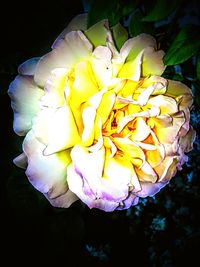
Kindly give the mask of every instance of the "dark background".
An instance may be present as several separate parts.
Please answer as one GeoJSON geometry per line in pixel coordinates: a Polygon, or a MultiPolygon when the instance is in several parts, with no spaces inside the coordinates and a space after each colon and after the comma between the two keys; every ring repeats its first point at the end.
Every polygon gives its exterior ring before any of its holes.
{"type": "MultiPolygon", "coordinates": [[[[0,67],[1,127],[1,165],[0,192],[1,250],[1,261],[6,260],[1,266],[8,266],[12,263],[29,266],[34,264],[46,266],[85,266],[128,266],[163,266],[167,267],[176,266],[198,266],[198,251],[200,247],[200,214],[199,166],[200,158],[199,154],[200,146],[197,138],[193,151],[189,155],[189,161],[170,183],[154,198],[143,199],[137,206],[125,211],[118,211],[107,213],[94,209],[90,210],[78,200],[68,209],[58,209],[51,207],[41,194],[34,190],[27,180],[24,172],[13,165],[12,159],[20,153],[22,138],[17,137],[13,132],[12,127],[13,114],[10,105],[10,101],[6,92],[10,83],[17,74],[17,66],[25,60],[35,56],[40,56],[49,51],[52,42],[74,16],[83,12],[82,2],[77,0],[71,1],[36,1],[14,4],[10,2],[1,6],[0,26],[1,30],[0,67]]],[[[200,118],[199,107],[194,107],[192,118],[193,125],[198,130],[200,118]]],[[[188,61],[189,69],[193,68],[192,63],[188,61]]]]}

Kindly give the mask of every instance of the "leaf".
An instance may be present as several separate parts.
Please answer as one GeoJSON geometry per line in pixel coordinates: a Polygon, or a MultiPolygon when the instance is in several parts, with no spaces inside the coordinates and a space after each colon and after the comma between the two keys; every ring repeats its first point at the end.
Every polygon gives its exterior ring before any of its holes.
{"type": "Polygon", "coordinates": [[[125,42],[128,38],[128,34],[125,28],[119,23],[113,27],[112,30],[113,35],[116,46],[119,51],[120,49],[125,42]]]}
{"type": "Polygon", "coordinates": [[[90,2],[90,6],[88,14],[88,28],[95,24],[103,19],[108,19],[109,23],[111,27],[115,25],[119,22],[121,18],[128,15],[134,10],[141,0],[131,1],[133,0],[111,0],[113,1],[105,0],[95,0],[91,1],[90,2]]]}
{"type": "Polygon", "coordinates": [[[153,29],[153,25],[151,23],[142,21],[143,16],[140,10],[138,10],[133,14],[132,14],[129,25],[129,33],[131,37],[137,36],[138,34],[143,33],[152,33],[154,28],[153,29]]]}
{"type": "Polygon", "coordinates": [[[173,12],[179,5],[181,1],[182,0],[176,0],[172,1],[166,0],[156,0],[156,2],[153,8],[149,11],[148,15],[143,18],[143,21],[157,21],[161,20],[165,18],[173,12]]]}
{"type": "Polygon", "coordinates": [[[128,15],[134,11],[141,1],[142,0],[119,0],[119,3],[122,16],[123,17],[128,15]]]}
{"type": "Polygon", "coordinates": [[[90,9],[88,13],[88,28],[95,24],[103,19],[108,19],[110,24],[113,25],[117,24],[118,20],[119,22],[119,16],[120,18],[119,12],[117,9],[118,4],[118,0],[114,0],[110,1],[106,0],[96,0],[91,3],[90,9]]]}
{"type": "Polygon", "coordinates": [[[200,32],[200,28],[197,26],[191,25],[193,26],[188,26],[182,29],[174,40],[171,45],[164,57],[164,64],[169,66],[170,65],[174,65],[182,63],[187,60],[197,52],[200,46],[200,38],[199,40],[200,32]]]}

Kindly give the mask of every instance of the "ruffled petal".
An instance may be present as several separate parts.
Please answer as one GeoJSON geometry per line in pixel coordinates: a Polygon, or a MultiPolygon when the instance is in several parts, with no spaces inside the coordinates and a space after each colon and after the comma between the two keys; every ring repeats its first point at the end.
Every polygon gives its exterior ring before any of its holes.
{"type": "Polygon", "coordinates": [[[135,37],[130,39],[125,42],[120,51],[120,54],[123,59],[127,61],[129,61],[135,59],[142,50],[148,47],[151,47],[156,48],[156,40],[151,36],[147,34],[143,33],[135,37]]]}
{"type": "Polygon", "coordinates": [[[94,76],[90,63],[87,61],[82,61],[75,66],[75,78],[73,83],[72,86],[70,94],[70,104],[71,102],[77,107],[78,107],[83,103],[89,100],[89,98],[99,91],[99,89],[95,79],[94,80],[94,76]]]}
{"type": "Polygon", "coordinates": [[[49,79],[46,81],[44,89],[45,95],[42,97],[40,102],[42,106],[47,107],[52,107],[57,108],[66,105],[66,99],[65,90],[67,79],[67,75],[69,71],[65,68],[57,68],[53,70],[52,69],[49,79]]]}
{"type": "Polygon", "coordinates": [[[142,50],[137,56],[135,59],[128,61],[124,64],[118,74],[119,79],[120,78],[124,78],[129,79],[135,81],[139,81],[141,73],[141,68],[143,52],[142,50]]]}
{"type": "Polygon", "coordinates": [[[14,113],[14,130],[18,135],[23,136],[31,129],[32,124],[32,120],[40,110],[39,103],[40,98],[44,95],[44,91],[37,87],[33,80],[31,76],[17,76],[14,81],[10,84],[9,88],[8,93],[11,99],[11,105],[13,109],[14,113]]]}
{"type": "Polygon", "coordinates": [[[76,30],[85,31],[87,28],[87,15],[85,12],[84,14],[80,14],[76,16],[71,20],[67,26],[60,34],[53,43],[52,48],[53,49],[57,46],[61,39],[64,39],[66,34],[72,31],[78,31],[76,30]]]}
{"type": "Polygon", "coordinates": [[[95,198],[95,197],[89,194],[85,194],[85,193],[83,190],[84,182],[82,176],[81,178],[81,174],[76,171],[75,170],[72,164],[70,164],[67,169],[68,182],[70,190],[76,194],[89,208],[97,208],[103,210],[107,212],[110,212],[115,210],[119,204],[115,201],[110,201],[102,199],[95,198]]]}
{"type": "Polygon", "coordinates": [[[34,57],[36,58],[32,58],[22,63],[18,68],[18,73],[22,75],[24,75],[33,76],[35,73],[36,66],[40,58],[41,57],[34,57]]]}
{"type": "Polygon", "coordinates": [[[106,44],[108,34],[109,30],[108,20],[103,20],[95,24],[87,30],[84,33],[89,40],[94,46],[95,47],[101,46],[105,46],[106,44]]]}
{"type": "Polygon", "coordinates": [[[143,77],[147,77],[151,75],[162,75],[166,67],[163,63],[164,51],[161,50],[157,51],[152,47],[149,47],[144,50],[144,53],[142,65],[142,75],[143,77]]]}
{"type": "Polygon", "coordinates": [[[80,138],[76,124],[70,108],[67,105],[58,109],[44,108],[34,120],[33,126],[33,130],[37,139],[47,146],[44,152],[45,155],[49,155],[56,152],[70,148],[80,141],[80,138]]]}
{"type": "Polygon", "coordinates": [[[71,161],[70,151],[64,151],[48,156],[44,156],[43,152],[46,147],[36,139],[34,135],[33,131],[29,131],[24,140],[23,145],[23,150],[26,155],[28,159],[28,166],[26,172],[26,174],[29,180],[34,187],[41,192],[47,194],[48,198],[55,198],[67,192],[68,188],[67,181],[67,167],[71,161]]]}
{"type": "Polygon", "coordinates": [[[141,189],[142,187],[141,191],[136,193],[137,196],[140,197],[144,198],[149,196],[151,197],[153,196],[161,190],[167,183],[168,182],[158,182],[156,183],[144,182],[139,183],[141,184],[141,189]]]}
{"type": "Polygon", "coordinates": [[[51,71],[56,68],[62,68],[71,67],[82,60],[89,59],[91,55],[92,49],[92,45],[81,31],[73,31],[66,34],[65,39],[61,39],[57,44],[52,51],[47,54],[40,59],[36,67],[34,78],[36,82],[39,86],[43,87],[50,76],[51,71]]]}

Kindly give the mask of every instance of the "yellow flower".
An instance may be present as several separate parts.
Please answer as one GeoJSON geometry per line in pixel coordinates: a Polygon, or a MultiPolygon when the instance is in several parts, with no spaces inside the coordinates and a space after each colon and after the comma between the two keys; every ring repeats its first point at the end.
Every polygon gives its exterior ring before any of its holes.
{"type": "Polygon", "coordinates": [[[164,52],[157,49],[156,41],[152,36],[145,34],[127,40],[127,34],[124,28],[119,24],[110,29],[106,19],[86,30],[86,15],[80,15],[74,18],[53,44],[52,51],[40,58],[29,60],[19,67],[19,75],[11,84],[9,89],[14,113],[14,129],[17,134],[25,136],[23,144],[23,153],[14,160],[15,164],[26,169],[26,174],[33,186],[44,194],[53,206],[62,207],[69,207],[78,197],[91,208],[95,207],[107,211],[112,211],[116,209],[124,209],[137,204],[139,197],[152,196],[165,186],[187,160],[186,152],[191,151],[195,133],[189,124],[192,94],[189,88],[180,82],[168,80],[161,77],[165,67],[162,60],[164,52]],[[120,52],[116,48],[116,43],[121,46],[120,52]]]}

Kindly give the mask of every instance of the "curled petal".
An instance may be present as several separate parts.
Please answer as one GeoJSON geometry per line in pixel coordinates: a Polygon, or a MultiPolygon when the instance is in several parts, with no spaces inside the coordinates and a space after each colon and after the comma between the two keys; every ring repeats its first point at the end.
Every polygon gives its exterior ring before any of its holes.
{"type": "Polygon", "coordinates": [[[95,24],[87,30],[84,33],[90,41],[94,46],[95,47],[101,46],[105,46],[109,30],[108,20],[103,20],[95,24]]]}
{"type": "Polygon", "coordinates": [[[23,150],[26,155],[28,159],[28,166],[26,172],[26,174],[33,186],[42,193],[47,194],[48,198],[55,198],[67,192],[68,188],[67,181],[67,165],[71,162],[70,151],[63,151],[52,155],[46,156],[43,155],[43,151],[46,147],[35,138],[33,131],[29,131],[24,140],[23,145],[23,150]]]}
{"type": "Polygon", "coordinates": [[[42,110],[34,121],[33,130],[37,139],[47,146],[44,151],[44,155],[49,155],[56,152],[70,148],[80,141],[80,137],[78,131],[73,115],[70,108],[66,104],[66,106],[56,109],[46,108],[42,110]]]}
{"type": "Polygon", "coordinates": [[[151,75],[162,75],[166,67],[163,63],[164,51],[161,50],[157,51],[152,47],[149,47],[144,50],[144,53],[142,67],[142,75],[143,77],[147,77],[151,75]]]}
{"type": "Polygon", "coordinates": [[[134,60],[132,59],[136,58],[139,53],[144,49],[148,47],[151,47],[156,48],[156,43],[155,39],[151,36],[147,34],[142,33],[136,37],[130,39],[125,42],[120,51],[120,54],[123,59],[127,61],[134,60]]]}
{"type": "Polygon", "coordinates": [[[78,198],[74,193],[69,190],[63,194],[59,196],[54,198],[51,198],[47,195],[49,194],[44,194],[45,196],[51,204],[52,206],[62,208],[69,208],[74,202],[78,200],[78,198]]]}
{"type": "Polygon", "coordinates": [[[111,59],[112,55],[110,49],[107,47],[102,46],[98,46],[93,52],[92,65],[95,76],[97,81],[100,88],[108,84],[112,77],[112,70],[111,59]]]}
{"type": "Polygon", "coordinates": [[[153,196],[161,190],[167,183],[168,182],[159,182],[155,183],[147,182],[142,182],[140,183],[141,185],[141,189],[142,187],[141,191],[136,193],[136,196],[144,198],[149,196],[151,197],[153,196]]]}
{"type": "Polygon", "coordinates": [[[10,84],[9,88],[8,93],[11,99],[11,103],[14,113],[14,130],[18,135],[23,136],[31,129],[32,124],[32,120],[40,110],[39,101],[42,96],[43,96],[44,92],[44,91],[37,87],[33,80],[31,76],[17,76],[14,81],[10,84]]]}
{"type": "Polygon", "coordinates": [[[92,50],[92,45],[81,31],[73,31],[68,33],[65,37],[65,39],[61,39],[53,50],[41,58],[38,63],[36,67],[34,78],[35,82],[40,86],[43,87],[50,76],[51,71],[56,68],[61,68],[72,67],[76,63],[80,62],[82,60],[90,58],[92,50]]]}

